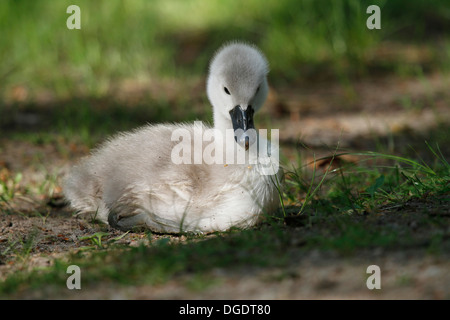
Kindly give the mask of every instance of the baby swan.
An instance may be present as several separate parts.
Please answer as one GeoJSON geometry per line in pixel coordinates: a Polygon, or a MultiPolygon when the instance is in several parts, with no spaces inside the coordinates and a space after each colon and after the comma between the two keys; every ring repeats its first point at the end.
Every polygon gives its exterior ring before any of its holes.
{"type": "Polygon", "coordinates": [[[110,139],[72,169],[64,182],[64,192],[72,207],[81,213],[95,214],[97,219],[121,230],[149,229],[161,233],[178,233],[183,232],[206,233],[226,230],[231,227],[248,228],[258,223],[265,214],[273,213],[279,205],[277,186],[282,177],[282,170],[278,168],[278,147],[255,133],[252,115],[261,108],[267,96],[268,90],[267,78],[268,64],[262,53],[254,46],[241,43],[232,43],[222,47],[211,61],[207,83],[207,95],[213,107],[214,129],[197,122],[193,124],[166,124],[148,125],[131,132],[120,134],[110,139]]]}

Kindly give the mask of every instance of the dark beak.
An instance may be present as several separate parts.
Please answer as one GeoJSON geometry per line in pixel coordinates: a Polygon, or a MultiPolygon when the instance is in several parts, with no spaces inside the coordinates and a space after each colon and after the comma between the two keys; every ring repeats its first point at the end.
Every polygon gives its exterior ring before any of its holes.
{"type": "Polygon", "coordinates": [[[250,129],[255,129],[253,119],[254,111],[252,107],[248,106],[246,110],[244,110],[238,105],[231,110],[230,113],[231,118],[235,135],[235,139],[237,143],[244,147],[245,145],[245,150],[249,149],[250,140],[253,140],[254,143],[254,139],[250,139],[252,134],[255,135],[255,130],[247,131],[250,129]]]}

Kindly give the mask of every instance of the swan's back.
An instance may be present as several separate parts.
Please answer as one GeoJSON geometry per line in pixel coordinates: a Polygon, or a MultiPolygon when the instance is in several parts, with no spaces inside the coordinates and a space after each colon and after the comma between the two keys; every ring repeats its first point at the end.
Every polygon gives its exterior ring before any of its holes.
{"type": "MultiPolygon", "coordinates": [[[[154,231],[179,233],[180,230],[202,232],[227,229],[232,226],[246,227],[255,223],[263,206],[269,211],[277,206],[273,183],[268,175],[262,180],[259,173],[249,165],[205,164],[193,164],[195,154],[191,153],[191,164],[174,164],[172,160],[172,151],[181,141],[172,141],[171,137],[174,130],[181,129],[189,133],[194,137],[195,126],[186,124],[161,124],[146,126],[130,133],[120,134],[109,140],[93,152],[91,156],[82,160],[75,168],[65,183],[65,193],[74,208],[80,212],[95,214],[99,220],[106,222],[111,212],[120,211],[123,217],[136,215],[142,212],[151,219],[145,223],[154,231]]],[[[189,144],[194,151],[194,143],[193,138],[189,144]]],[[[202,154],[208,144],[203,143],[202,154]]]]}

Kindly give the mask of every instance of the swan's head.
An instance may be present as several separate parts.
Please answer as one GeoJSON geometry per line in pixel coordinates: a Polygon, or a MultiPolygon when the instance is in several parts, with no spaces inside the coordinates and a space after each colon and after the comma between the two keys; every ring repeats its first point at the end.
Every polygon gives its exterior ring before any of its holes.
{"type": "Polygon", "coordinates": [[[251,45],[240,43],[231,43],[221,48],[216,54],[212,60],[210,66],[207,84],[207,91],[208,97],[214,109],[214,118],[215,126],[221,125],[227,128],[232,126],[235,132],[235,140],[243,147],[247,150],[248,148],[256,139],[255,131],[250,129],[254,129],[253,118],[253,114],[261,108],[266,99],[268,92],[267,74],[269,70],[267,61],[263,54],[255,47],[251,45]]]}

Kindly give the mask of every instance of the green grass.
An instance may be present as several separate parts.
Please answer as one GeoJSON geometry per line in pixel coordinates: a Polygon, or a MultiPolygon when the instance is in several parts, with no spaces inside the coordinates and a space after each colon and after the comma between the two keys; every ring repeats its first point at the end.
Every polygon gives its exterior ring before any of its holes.
{"type": "Polygon", "coordinates": [[[312,204],[312,200],[318,198],[317,193],[322,189],[322,197],[340,205],[339,210],[344,212],[350,210],[357,213],[366,210],[371,210],[378,207],[382,204],[387,204],[414,198],[423,198],[427,196],[445,196],[450,190],[450,166],[443,154],[441,153],[438,144],[434,147],[425,142],[429,152],[436,160],[433,167],[422,160],[414,160],[405,157],[375,152],[335,153],[330,157],[314,160],[312,176],[308,178],[302,166],[287,171],[287,175],[291,178],[287,180],[288,188],[284,194],[289,204],[301,207],[298,214],[302,214],[306,206],[312,204]],[[335,169],[330,169],[334,160],[347,155],[358,157],[358,164],[351,163],[342,165],[335,169]],[[322,174],[316,175],[316,161],[324,160],[328,162],[322,174]],[[304,195],[300,201],[298,195],[304,195]]]}
{"type": "Polygon", "coordinates": [[[408,234],[408,239],[400,241],[398,231],[388,228],[383,228],[369,227],[363,224],[354,222],[350,219],[341,219],[337,221],[336,234],[330,235],[318,235],[309,239],[308,243],[311,248],[321,248],[321,250],[336,250],[342,253],[349,254],[353,253],[359,249],[363,249],[368,250],[378,248],[387,248],[397,246],[399,246],[407,241],[411,241],[408,234]]]}
{"type": "Polygon", "coordinates": [[[416,241],[413,232],[404,225],[401,229],[390,225],[389,220],[393,219],[402,224],[419,222],[430,231],[430,238],[426,241],[428,246],[434,247],[434,240],[442,245],[444,239],[440,236],[446,233],[445,227],[439,228],[439,224],[446,225],[444,204],[450,200],[450,166],[440,151],[439,147],[426,144],[429,152],[436,160],[432,166],[422,160],[413,160],[409,158],[372,152],[334,154],[330,157],[314,161],[325,160],[329,162],[324,168],[321,174],[317,174],[316,165],[309,173],[302,165],[287,172],[286,187],[284,191],[285,206],[290,206],[284,213],[287,224],[305,226],[315,231],[307,242],[314,248],[337,250],[341,252],[353,252],[358,249],[380,247],[400,248],[416,241]],[[359,157],[358,163],[345,163],[337,168],[331,169],[332,161],[349,154],[359,157]],[[377,217],[380,224],[375,224],[371,217],[377,217]],[[437,235],[433,235],[434,230],[438,230],[437,235]],[[437,208],[437,212],[429,213],[437,208]]]}
{"type": "Polygon", "coordinates": [[[18,187],[19,184],[22,179],[22,175],[21,173],[17,173],[14,177],[5,177],[4,179],[0,179],[0,201],[5,202],[7,202],[15,197],[18,187]]]}

